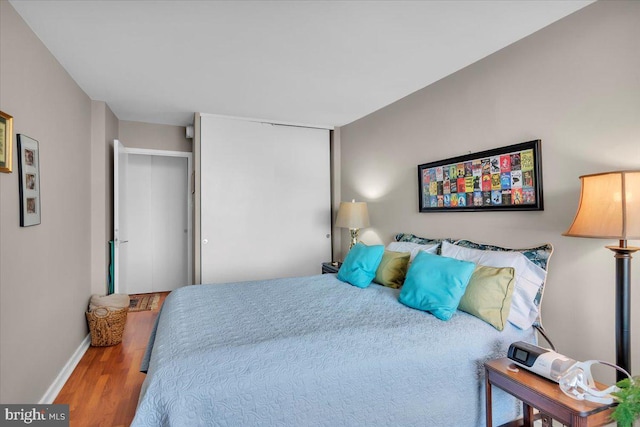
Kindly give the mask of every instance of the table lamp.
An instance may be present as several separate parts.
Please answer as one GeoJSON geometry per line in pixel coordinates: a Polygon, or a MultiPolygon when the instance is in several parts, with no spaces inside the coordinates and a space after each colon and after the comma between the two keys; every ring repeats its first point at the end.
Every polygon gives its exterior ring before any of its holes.
{"type": "Polygon", "coordinates": [[[351,239],[349,249],[350,249],[357,244],[359,229],[369,226],[369,219],[367,206],[366,202],[355,202],[355,199],[350,202],[341,202],[339,208],[335,225],[342,228],[349,228],[351,239]]]}
{"type": "MultiPolygon", "coordinates": [[[[627,246],[627,239],[640,239],[640,170],[637,171],[617,171],[581,176],[581,195],[577,213],[571,226],[563,235],[568,236],[619,240],[619,246],[605,246],[614,252],[616,261],[616,364],[630,373],[630,266],[631,254],[639,250],[638,247],[627,246]]],[[[618,381],[627,377],[619,371],[616,377],[618,381]]]]}

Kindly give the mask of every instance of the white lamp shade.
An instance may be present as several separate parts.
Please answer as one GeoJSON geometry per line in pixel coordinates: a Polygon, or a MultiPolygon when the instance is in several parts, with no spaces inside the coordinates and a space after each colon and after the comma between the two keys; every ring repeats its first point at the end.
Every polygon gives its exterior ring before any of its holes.
{"type": "Polygon", "coordinates": [[[366,202],[341,202],[340,205],[335,225],[338,227],[353,229],[358,229],[370,226],[369,225],[369,219],[367,206],[366,202]]]}
{"type": "Polygon", "coordinates": [[[578,209],[573,223],[563,235],[577,237],[603,238],[624,240],[633,239],[640,239],[640,171],[619,171],[581,176],[582,190],[578,209]]]}

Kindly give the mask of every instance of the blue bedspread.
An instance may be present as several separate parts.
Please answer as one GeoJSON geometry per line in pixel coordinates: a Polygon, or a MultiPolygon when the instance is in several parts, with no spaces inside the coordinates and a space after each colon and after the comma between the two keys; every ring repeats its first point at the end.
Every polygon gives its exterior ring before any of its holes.
{"type": "MultiPolygon", "coordinates": [[[[533,330],[521,331],[508,324],[502,333],[473,316],[459,311],[446,323],[431,315],[405,307],[397,301],[399,291],[373,284],[367,289],[360,289],[337,280],[334,274],[235,284],[190,286],[178,289],[166,298],[142,368],[148,372],[132,426],[484,426],[484,399],[483,362],[505,355],[509,344],[518,340],[533,341],[533,330]]],[[[494,394],[494,420],[498,425],[517,416],[517,402],[496,388],[494,394]]]]}

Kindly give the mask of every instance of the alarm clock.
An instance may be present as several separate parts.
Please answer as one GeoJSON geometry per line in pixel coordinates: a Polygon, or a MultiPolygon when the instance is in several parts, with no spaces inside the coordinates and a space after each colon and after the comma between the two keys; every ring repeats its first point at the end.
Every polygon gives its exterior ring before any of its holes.
{"type": "Polygon", "coordinates": [[[578,362],[554,351],[521,341],[510,344],[507,357],[517,365],[521,367],[553,381],[557,383],[561,375],[578,362]]]}

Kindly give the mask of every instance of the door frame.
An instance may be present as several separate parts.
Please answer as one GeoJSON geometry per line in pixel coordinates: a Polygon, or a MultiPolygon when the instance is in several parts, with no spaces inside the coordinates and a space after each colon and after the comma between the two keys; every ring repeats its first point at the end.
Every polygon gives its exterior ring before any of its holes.
{"type": "MultiPolygon", "coordinates": [[[[193,205],[194,187],[193,154],[190,152],[148,149],[134,148],[129,148],[122,145],[124,153],[128,154],[167,157],[181,157],[187,159],[187,186],[186,190],[187,198],[186,202],[187,204],[187,284],[193,284],[193,205]]],[[[114,263],[114,292],[119,293],[119,283],[117,275],[119,261],[118,256],[119,251],[117,249],[120,243],[116,238],[115,244],[116,248],[112,262],[114,263]]],[[[114,230],[118,228],[118,210],[120,205],[118,188],[114,187],[114,208],[113,212],[114,220],[114,230]]],[[[122,144],[120,140],[114,140],[114,146],[117,146],[116,141],[122,144]]],[[[117,180],[118,186],[123,184],[117,180]]],[[[114,175],[118,173],[114,168],[114,175]]]]}

